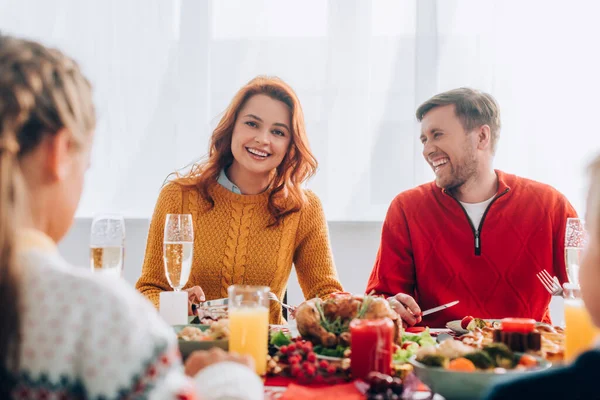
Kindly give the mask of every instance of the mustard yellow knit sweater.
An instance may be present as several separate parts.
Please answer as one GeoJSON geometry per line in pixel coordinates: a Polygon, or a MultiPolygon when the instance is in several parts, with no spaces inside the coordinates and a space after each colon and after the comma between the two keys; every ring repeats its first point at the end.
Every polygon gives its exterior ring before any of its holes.
{"type": "MultiPolygon", "coordinates": [[[[343,289],[338,280],[329,243],[328,230],[320,200],[312,191],[305,191],[309,202],[299,212],[286,216],[279,226],[269,228],[270,215],[267,208],[268,192],[257,195],[238,195],[216,183],[209,190],[215,201],[214,207],[207,211],[207,203],[194,188],[185,188],[175,183],[170,183],[161,190],[151,222],[142,273],[135,287],[158,307],[160,292],[172,290],[166,280],[163,263],[163,233],[166,215],[170,213],[191,213],[194,224],[194,248],[192,269],[186,288],[198,285],[203,289],[207,300],[228,297],[227,288],[233,284],[267,285],[282,300],[293,263],[305,298],[323,297],[343,289]]],[[[277,324],[282,323],[281,305],[271,301],[270,323],[277,324]]]]}

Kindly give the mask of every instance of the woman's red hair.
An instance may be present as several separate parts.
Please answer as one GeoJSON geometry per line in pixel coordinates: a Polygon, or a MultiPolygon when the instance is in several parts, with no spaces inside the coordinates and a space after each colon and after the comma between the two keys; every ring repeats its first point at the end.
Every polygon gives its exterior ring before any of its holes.
{"type": "Polygon", "coordinates": [[[207,160],[194,165],[188,174],[178,177],[175,182],[184,186],[195,186],[203,198],[210,203],[210,208],[214,207],[214,200],[209,193],[209,187],[215,184],[221,171],[232,163],[234,158],[231,149],[232,136],[235,123],[239,112],[252,96],[260,94],[266,95],[285,104],[290,109],[291,117],[291,139],[288,151],[280,165],[276,168],[270,187],[270,192],[268,202],[268,208],[273,218],[271,225],[278,225],[286,215],[299,211],[307,201],[301,186],[303,182],[312,176],[316,171],[318,164],[310,149],[306,132],[303,113],[299,100],[292,88],[279,78],[259,76],[253,79],[237,92],[212,134],[210,148],[207,160]]]}

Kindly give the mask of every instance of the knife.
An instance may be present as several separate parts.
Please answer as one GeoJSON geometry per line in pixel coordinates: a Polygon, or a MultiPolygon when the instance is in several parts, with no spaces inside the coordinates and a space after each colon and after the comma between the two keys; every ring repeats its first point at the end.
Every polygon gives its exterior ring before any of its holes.
{"type": "Polygon", "coordinates": [[[449,303],[433,308],[429,309],[423,312],[422,312],[421,316],[424,316],[440,311],[453,306],[459,303],[459,301],[454,301],[449,303]]]}
{"type": "Polygon", "coordinates": [[[194,304],[195,308],[205,308],[222,307],[226,307],[228,304],[228,298],[223,298],[219,299],[211,300],[203,302],[202,302],[198,304],[194,304]]]}

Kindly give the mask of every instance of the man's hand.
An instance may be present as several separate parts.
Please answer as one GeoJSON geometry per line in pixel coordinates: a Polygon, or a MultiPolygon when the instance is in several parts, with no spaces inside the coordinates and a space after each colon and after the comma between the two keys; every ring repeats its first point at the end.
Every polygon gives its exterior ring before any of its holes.
{"type": "Polygon", "coordinates": [[[412,326],[422,321],[421,310],[414,298],[406,294],[400,293],[396,295],[387,299],[392,309],[397,312],[402,320],[404,325],[408,326],[412,326]]]}
{"type": "Polygon", "coordinates": [[[185,371],[186,375],[193,377],[201,370],[211,365],[226,361],[236,362],[246,366],[253,370],[254,370],[254,361],[250,356],[244,355],[240,355],[233,353],[229,353],[219,348],[213,348],[207,351],[196,351],[190,354],[185,363],[185,371]]]}
{"type": "Polygon", "coordinates": [[[188,315],[190,316],[194,315],[193,311],[192,310],[192,304],[197,304],[201,302],[205,301],[205,295],[201,287],[199,286],[194,286],[192,287],[184,290],[188,293],[188,315]]]}

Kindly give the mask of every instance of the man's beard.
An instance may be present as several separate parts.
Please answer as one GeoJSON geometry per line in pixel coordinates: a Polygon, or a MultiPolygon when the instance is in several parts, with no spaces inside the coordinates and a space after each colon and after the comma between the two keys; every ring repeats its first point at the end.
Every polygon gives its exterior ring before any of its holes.
{"type": "Polygon", "coordinates": [[[436,182],[437,186],[449,192],[455,192],[468,181],[468,180],[477,175],[477,161],[475,158],[473,153],[469,153],[456,167],[452,164],[450,165],[451,169],[449,176],[442,178],[436,176],[436,182]]]}

